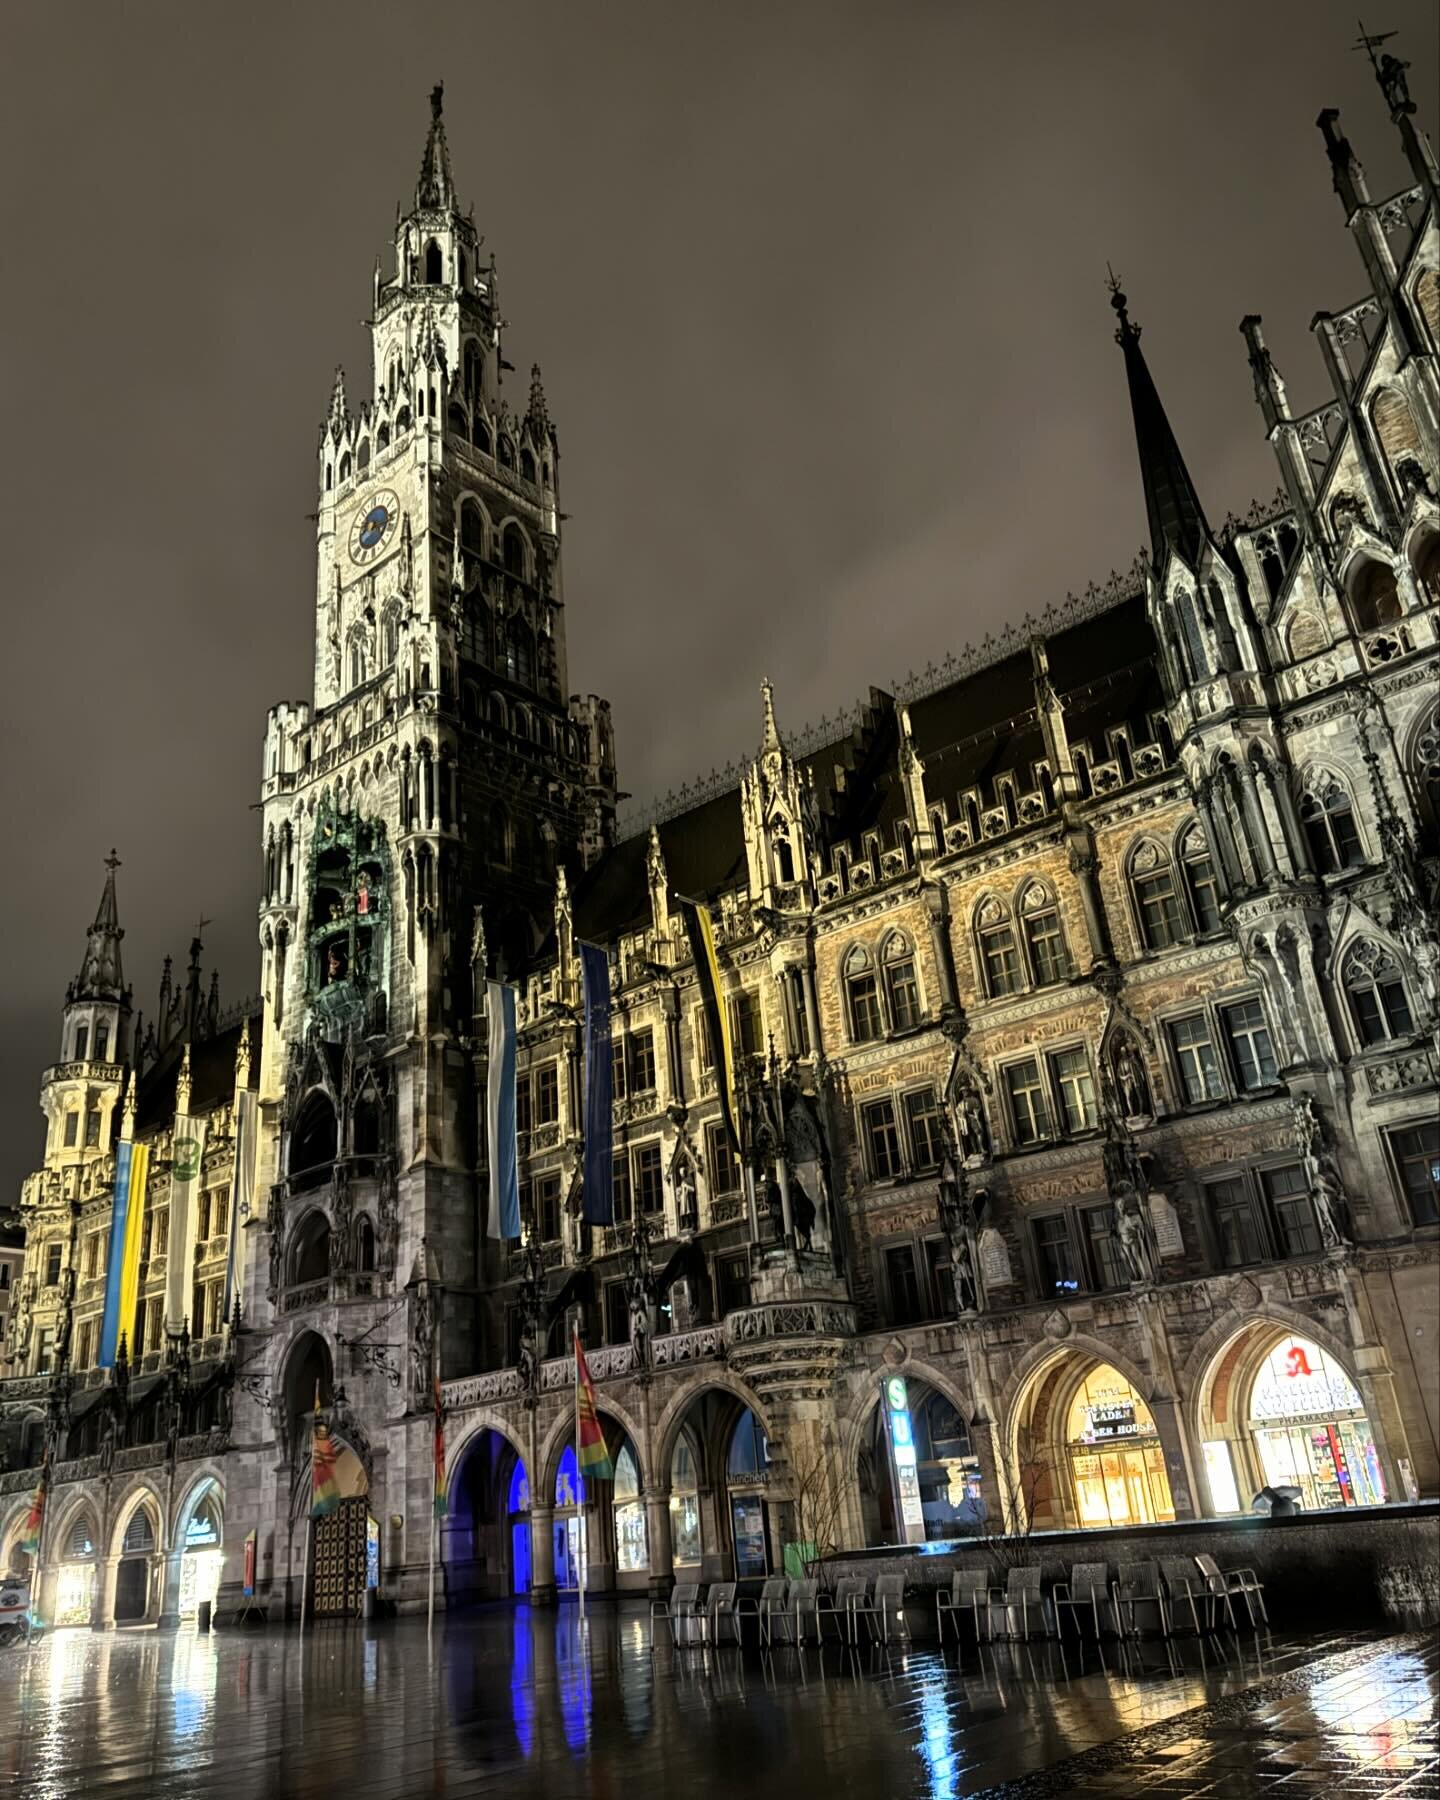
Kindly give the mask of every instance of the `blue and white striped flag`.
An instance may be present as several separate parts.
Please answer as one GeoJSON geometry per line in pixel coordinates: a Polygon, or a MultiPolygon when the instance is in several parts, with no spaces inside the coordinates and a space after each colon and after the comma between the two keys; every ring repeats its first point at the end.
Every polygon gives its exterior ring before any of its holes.
{"type": "Polygon", "coordinates": [[[607,951],[599,946],[580,943],[584,994],[584,1039],[585,1097],[582,1217],[589,1224],[609,1226],[614,1224],[611,1000],[607,951]]]}
{"type": "Polygon", "coordinates": [[[493,980],[487,982],[488,1060],[487,1118],[489,1145],[490,1187],[486,1235],[512,1241],[520,1239],[516,1105],[516,988],[493,980]]]}

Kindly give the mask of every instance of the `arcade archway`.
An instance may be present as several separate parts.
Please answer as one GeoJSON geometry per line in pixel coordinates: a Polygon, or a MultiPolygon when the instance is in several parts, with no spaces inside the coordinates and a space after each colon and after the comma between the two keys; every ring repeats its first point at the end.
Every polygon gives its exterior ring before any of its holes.
{"type": "Polygon", "coordinates": [[[527,1470],[517,1450],[500,1431],[484,1427],[465,1441],[451,1477],[446,1520],[442,1524],[441,1554],[445,1572],[447,1606],[456,1607],[487,1598],[527,1595],[531,1580],[530,1492],[527,1470]]]}
{"type": "Polygon", "coordinates": [[[657,1472],[657,1487],[668,1487],[672,1559],[677,1580],[723,1581],[767,1574],[778,1564],[778,1535],[771,1529],[769,1484],[770,1452],[767,1425],[738,1383],[735,1388],[712,1386],[695,1393],[662,1425],[658,1452],[664,1464],[657,1472]]]}
{"type": "Polygon", "coordinates": [[[861,1431],[857,1472],[864,1543],[875,1545],[905,1542],[907,1537],[896,1495],[895,1452],[891,1442],[892,1431],[908,1431],[914,1453],[920,1511],[926,1542],[969,1536],[983,1529],[986,1515],[981,1493],[981,1463],[965,1420],[955,1401],[928,1382],[911,1376],[903,1380],[903,1413],[909,1423],[902,1427],[890,1424],[895,1414],[877,1398],[861,1431]]]}
{"type": "Polygon", "coordinates": [[[1173,1521],[1176,1517],[1163,1447],[1148,1400],[1122,1371],[1087,1351],[1059,1351],[1031,1374],[1015,1402],[1008,1438],[1010,1467],[1003,1473],[1010,1510],[1035,1530],[1111,1527],[1173,1521]]]}
{"type": "Polygon", "coordinates": [[[577,1592],[583,1577],[587,1591],[606,1588],[643,1589],[648,1583],[650,1557],[640,1457],[629,1434],[617,1420],[601,1410],[599,1417],[614,1472],[613,1480],[587,1483],[579,1468],[572,1434],[563,1443],[556,1466],[552,1530],[555,1580],[559,1592],[577,1592]]]}
{"type": "Polygon", "coordinates": [[[1203,1378],[1198,1401],[1198,1422],[1211,1509],[1221,1515],[1249,1512],[1254,1495],[1265,1486],[1298,1490],[1298,1503],[1308,1511],[1383,1504],[1387,1496],[1373,1429],[1363,1398],[1350,1372],[1316,1340],[1270,1321],[1258,1321],[1239,1332],[1214,1356],[1203,1378]]]}
{"type": "Polygon", "coordinates": [[[180,1511],[174,1547],[179,1556],[178,1613],[182,1620],[194,1620],[202,1602],[209,1602],[213,1608],[217,1597],[223,1561],[223,1495],[218,1480],[209,1476],[193,1490],[180,1511]]]}

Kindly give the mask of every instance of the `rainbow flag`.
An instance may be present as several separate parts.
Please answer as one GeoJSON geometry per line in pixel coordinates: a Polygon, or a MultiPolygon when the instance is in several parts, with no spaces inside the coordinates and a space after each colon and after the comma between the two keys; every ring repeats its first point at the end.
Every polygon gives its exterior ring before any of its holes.
{"type": "Polygon", "coordinates": [[[338,1508],[341,1498],[336,1470],[338,1450],[321,1415],[318,1384],[312,1433],[312,1488],[311,1517],[316,1518],[329,1515],[338,1508]]]}
{"type": "Polygon", "coordinates": [[[38,1557],[42,1532],[48,1485],[49,1471],[47,1463],[41,1474],[41,1478],[31,1496],[29,1508],[22,1525],[19,1539],[16,1548],[21,1551],[38,1557]]]}
{"type": "Polygon", "coordinates": [[[614,1470],[599,1420],[592,1380],[580,1341],[577,1328],[574,1337],[577,1390],[576,1406],[577,1426],[577,1466],[584,1479],[614,1480],[614,1470]]]}
{"type": "Polygon", "coordinates": [[[437,1519],[444,1518],[448,1513],[445,1474],[445,1448],[442,1393],[437,1372],[433,1377],[433,1405],[434,1417],[433,1440],[434,1480],[434,1514],[437,1519]]]}

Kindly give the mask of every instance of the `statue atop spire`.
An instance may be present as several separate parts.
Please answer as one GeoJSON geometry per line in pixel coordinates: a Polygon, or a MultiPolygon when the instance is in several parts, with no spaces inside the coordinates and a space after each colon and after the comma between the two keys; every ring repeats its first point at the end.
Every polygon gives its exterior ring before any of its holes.
{"type": "Polygon", "coordinates": [[[415,203],[417,210],[433,210],[453,207],[455,203],[454,187],[442,118],[443,82],[433,88],[430,96],[431,119],[416,190],[415,203]]]}

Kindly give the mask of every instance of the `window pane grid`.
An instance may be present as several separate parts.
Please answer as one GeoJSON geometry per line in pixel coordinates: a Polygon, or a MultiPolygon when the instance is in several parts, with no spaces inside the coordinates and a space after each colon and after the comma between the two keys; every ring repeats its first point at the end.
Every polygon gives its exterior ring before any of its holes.
{"type": "Polygon", "coordinates": [[[1223,1097],[1224,1089],[1208,1023],[1202,1015],[1196,1015],[1171,1023],[1169,1030],[1175,1057],[1187,1103],[1194,1104],[1223,1097]]]}
{"type": "Polygon", "coordinates": [[[940,1165],[942,1151],[941,1123],[934,1090],[927,1088],[906,1095],[904,1099],[913,1168],[916,1172],[934,1169],[940,1165]]]}
{"type": "Polygon", "coordinates": [[[1027,920],[1026,929],[1034,978],[1037,985],[1042,986],[1055,984],[1065,979],[1067,971],[1058,913],[1052,910],[1037,914],[1027,920]]]}
{"type": "Polygon", "coordinates": [[[1414,1223],[1417,1227],[1440,1223],[1440,1125],[1432,1122],[1393,1133],[1390,1140],[1414,1223]]]}
{"type": "Polygon", "coordinates": [[[1178,942],[1185,935],[1178,899],[1169,870],[1136,879],[1135,889],[1146,947],[1153,950],[1166,948],[1178,942]]]}
{"type": "Polygon", "coordinates": [[[869,1163],[873,1176],[878,1179],[888,1178],[898,1174],[900,1167],[899,1145],[893,1103],[887,1098],[867,1104],[862,1111],[863,1129],[869,1163]]]}
{"type": "Polygon", "coordinates": [[[849,990],[853,1037],[856,1042],[867,1042],[881,1037],[883,1029],[877,984],[873,973],[849,977],[849,990]]]}
{"type": "Polygon", "coordinates": [[[991,929],[982,933],[982,950],[988,995],[998,997],[1018,992],[1021,986],[1018,954],[1012,930],[1008,925],[991,929]]]}
{"type": "Polygon", "coordinates": [[[885,972],[893,1030],[910,1030],[920,1022],[918,985],[913,961],[905,960],[889,964],[885,972]]]}
{"type": "Polygon", "coordinates": [[[1078,1048],[1060,1052],[1052,1057],[1051,1063],[1065,1131],[1072,1133],[1093,1129],[1098,1121],[1094,1084],[1085,1050],[1078,1048]]]}
{"type": "Polygon", "coordinates": [[[1224,1016],[1239,1084],[1244,1092],[1272,1084],[1278,1078],[1270,1036],[1259,1000],[1252,1000],[1225,1009],[1224,1016]]]}
{"type": "Polygon", "coordinates": [[[1040,1141],[1050,1135],[1050,1123],[1048,1105],[1037,1060],[1030,1059],[1008,1067],[1005,1073],[1017,1143],[1026,1144],[1040,1141]]]}

